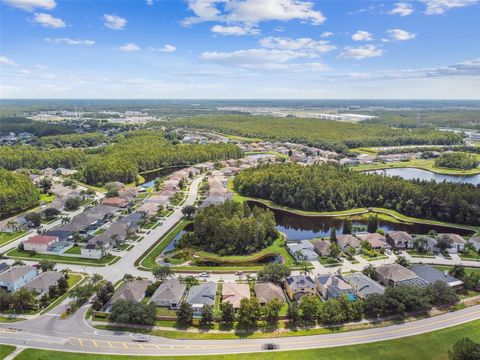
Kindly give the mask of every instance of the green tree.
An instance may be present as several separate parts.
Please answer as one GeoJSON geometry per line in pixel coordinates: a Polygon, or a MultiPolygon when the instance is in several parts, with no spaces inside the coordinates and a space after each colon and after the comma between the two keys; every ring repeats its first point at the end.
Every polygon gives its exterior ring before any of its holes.
{"type": "Polygon", "coordinates": [[[452,245],[452,240],[447,236],[449,235],[442,235],[437,238],[437,242],[436,247],[443,253],[445,253],[450,249],[452,245]]]}
{"type": "Polygon", "coordinates": [[[169,278],[173,275],[173,273],[170,267],[166,265],[156,265],[152,271],[152,272],[156,280],[163,282],[169,278]]]}
{"type": "Polygon", "coordinates": [[[53,183],[52,182],[52,178],[44,176],[46,177],[42,177],[38,183],[38,185],[44,194],[48,193],[48,192],[52,187],[53,183]]]}
{"type": "Polygon", "coordinates": [[[256,328],[258,319],[261,317],[262,310],[257,298],[254,297],[249,299],[245,298],[241,300],[237,315],[238,328],[245,330],[250,331],[256,328]]]}
{"type": "Polygon", "coordinates": [[[203,305],[202,309],[200,322],[201,326],[206,327],[210,327],[212,324],[214,320],[213,308],[211,305],[205,304],[207,305],[203,305]]]}
{"type": "Polygon", "coordinates": [[[147,325],[151,326],[155,323],[156,315],[156,308],[154,304],[150,304],[138,303],[131,301],[121,299],[116,301],[112,305],[111,311],[108,317],[108,319],[112,322],[140,325],[147,325]]]}
{"type": "Polygon", "coordinates": [[[193,318],[193,310],[191,305],[186,302],[182,302],[180,305],[179,309],[177,312],[177,321],[179,325],[183,326],[187,326],[191,325],[193,318]]]}
{"type": "Polygon", "coordinates": [[[330,240],[332,244],[337,242],[336,229],[337,228],[332,227],[330,230],[330,240]]]}
{"type": "Polygon", "coordinates": [[[57,286],[59,294],[62,295],[68,290],[68,282],[66,277],[64,276],[63,276],[59,278],[57,282],[57,286]]]}
{"type": "Polygon", "coordinates": [[[39,262],[39,266],[42,272],[51,271],[52,271],[55,269],[56,265],[56,263],[52,261],[47,259],[44,259],[39,262]]]}
{"type": "Polygon", "coordinates": [[[81,201],[80,197],[70,197],[66,199],[64,203],[64,207],[66,211],[74,211],[78,209],[81,205],[81,201]]]}
{"type": "Polygon", "coordinates": [[[300,313],[299,308],[297,302],[290,302],[288,305],[287,313],[287,317],[291,325],[296,325],[298,322],[300,318],[300,313]]]}
{"type": "Polygon", "coordinates": [[[39,227],[41,224],[41,214],[36,212],[30,212],[25,215],[25,219],[33,225],[33,227],[39,227]]]}
{"type": "Polygon", "coordinates": [[[279,313],[283,305],[283,304],[279,299],[275,298],[268,302],[267,302],[263,308],[263,314],[265,318],[267,326],[270,328],[274,328],[278,327],[279,313]]]}
{"type": "Polygon", "coordinates": [[[427,288],[431,301],[434,306],[440,306],[453,305],[457,303],[459,299],[457,294],[454,289],[453,289],[444,282],[437,281],[427,288]]]}
{"type": "Polygon", "coordinates": [[[221,319],[222,323],[226,324],[231,326],[233,323],[235,319],[235,312],[233,306],[230,302],[221,302],[220,305],[221,315],[221,319]]]}
{"type": "Polygon", "coordinates": [[[281,284],[283,280],[291,274],[291,270],[286,266],[282,264],[276,263],[266,264],[258,273],[257,276],[258,281],[268,282],[272,282],[277,284],[281,284]]]}
{"type": "Polygon", "coordinates": [[[344,221],[343,226],[343,234],[352,234],[352,221],[348,218],[347,217],[344,221]]]}
{"type": "Polygon", "coordinates": [[[464,266],[460,264],[455,264],[457,265],[453,265],[453,267],[449,270],[449,274],[454,277],[461,280],[462,279],[466,276],[465,266],[464,268],[464,266]]]}
{"type": "Polygon", "coordinates": [[[411,267],[411,263],[410,262],[406,257],[402,256],[398,256],[396,260],[394,261],[398,264],[404,267],[409,268],[411,267]]]}
{"type": "Polygon", "coordinates": [[[300,301],[299,307],[301,314],[301,318],[304,324],[311,325],[315,324],[317,317],[319,313],[320,302],[318,298],[314,295],[304,295],[300,301]]]}
{"type": "Polygon", "coordinates": [[[466,337],[460,339],[455,342],[451,350],[448,351],[449,360],[476,360],[480,359],[480,344],[473,341],[470,338],[466,337]]]}
{"type": "Polygon", "coordinates": [[[182,208],[182,214],[189,219],[192,219],[196,211],[197,210],[195,206],[191,205],[187,205],[182,208]]]}

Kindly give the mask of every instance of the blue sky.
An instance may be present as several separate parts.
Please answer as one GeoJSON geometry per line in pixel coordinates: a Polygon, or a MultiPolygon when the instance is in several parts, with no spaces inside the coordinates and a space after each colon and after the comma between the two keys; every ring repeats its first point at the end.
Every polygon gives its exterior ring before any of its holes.
{"type": "Polygon", "coordinates": [[[0,64],[1,68],[0,97],[5,98],[312,98],[419,98],[423,99],[450,98],[480,99],[480,0],[365,1],[245,0],[122,0],[113,1],[0,0],[0,64]]]}

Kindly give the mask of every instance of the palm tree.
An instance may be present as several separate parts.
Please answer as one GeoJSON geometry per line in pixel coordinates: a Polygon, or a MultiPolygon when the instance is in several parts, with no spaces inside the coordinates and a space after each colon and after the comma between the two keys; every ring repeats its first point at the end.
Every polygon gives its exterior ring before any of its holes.
{"type": "Polygon", "coordinates": [[[68,217],[62,217],[61,220],[62,225],[65,224],[69,223],[71,219],[68,217]]]}
{"type": "Polygon", "coordinates": [[[6,225],[6,228],[9,229],[13,230],[14,232],[18,232],[20,230],[21,226],[17,221],[12,219],[13,220],[9,220],[6,225]]]}
{"type": "Polygon", "coordinates": [[[303,263],[300,272],[303,275],[308,275],[312,273],[312,268],[310,264],[306,263],[304,265],[303,263]]]}

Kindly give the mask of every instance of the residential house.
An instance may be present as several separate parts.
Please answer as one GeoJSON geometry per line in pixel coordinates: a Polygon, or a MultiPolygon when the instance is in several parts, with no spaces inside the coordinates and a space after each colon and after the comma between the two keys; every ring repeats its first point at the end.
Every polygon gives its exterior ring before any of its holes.
{"type": "Polygon", "coordinates": [[[344,252],[346,252],[349,247],[354,248],[356,252],[359,252],[361,249],[360,243],[361,241],[355,237],[350,234],[344,234],[342,235],[337,235],[336,237],[337,239],[337,243],[340,249],[344,252]]]}
{"type": "Polygon", "coordinates": [[[234,309],[239,309],[240,307],[241,300],[244,298],[250,299],[250,289],[249,284],[240,284],[233,282],[224,282],[222,289],[222,302],[227,302],[231,303],[234,309]]]}
{"type": "Polygon", "coordinates": [[[0,287],[12,293],[22,287],[30,281],[37,276],[37,269],[32,266],[14,266],[3,272],[0,275],[0,287]]]}
{"type": "Polygon", "coordinates": [[[29,238],[23,242],[23,246],[25,251],[34,251],[38,253],[48,253],[51,246],[59,241],[59,238],[55,236],[41,235],[37,235],[29,238]]]}
{"type": "Polygon", "coordinates": [[[314,247],[314,251],[320,256],[322,257],[326,257],[330,255],[330,249],[331,245],[330,241],[324,240],[313,240],[312,243],[314,247]]]}
{"type": "Polygon", "coordinates": [[[463,252],[464,249],[467,242],[463,237],[457,234],[449,233],[439,233],[437,237],[437,241],[442,238],[448,238],[451,242],[451,246],[448,250],[449,253],[454,253],[463,252]]]}
{"type": "Polygon", "coordinates": [[[1,263],[0,264],[0,273],[4,272],[5,271],[9,268],[9,265],[7,263],[3,262],[1,263]]]}
{"type": "Polygon", "coordinates": [[[353,289],[358,298],[365,299],[369,296],[373,294],[384,294],[385,288],[375,281],[371,279],[371,278],[360,272],[356,272],[348,275],[342,276],[343,280],[349,284],[353,289]]]}
{"type": "Polygon", "coordinates": [[[286,300],[284,293],[281,287],[275,284],[270,282],[264,283],[256,283],[254,287],[254,291],[257,298],[260,304],[264,305],[268,302],[274,299],[279,299],[283,304],[286,300]]]}
{"type": "Polygon", "coordinates": [[[331,299],[336,299],[342,296],[342,295],[346,295],[349,300],[352,301],[356,300],[356,296],[354,292],[352,287],[347,283],[335,275],[329,274],[321,274],[316,279],[316,286],[318,291],[324,300],[331,299]]]}
{"type": "Polygon", "coordinates": [[[389,264],[378,267],[374,270],[379,283],[385,286],[412,285],[425,286],[429,284],[426,281],[420,278],[412,271],[396,263],[392,263],[394,264],[389,264]]]}
{"type": "Polygon", "coordinates": [[[72,238],[74,234],[74,232],[70,230],[65,229],[62,225],[61,227],[51,230],[45,232],[44,235],[56,237],[61,241],[66,241],[72,238]]]}
{"type": "Polygon", "coordinates": [[[460,287],[464,284],[462,281],[448,274],[448,271],[446,270],[443,272],[434,267],[430,265],[413,265],[410,270],[416,274],[416,275],[424,280],[429,284],[432,284],[438,281],[446,283],[449,287],[460,287]]]}
{"type": "Polygon", "coordinates": [[[126,207],[129,203],[130,202],[126,199],[122,197],[110,197],[112,198],[107,198],[102,201],[102,204],[105,205],[121,208],[122,208],[126,207]]]}
{"type": "Polygon", "coordinates": [[[148,280],[134,280],[125,282],[115,291],[112,297],[105,306],[107,312],[111,310],[112,305],[116,302],[120,300],[124,300],[131,301],[138,303],[144,298],[146,289],[152,282],[148,280]]]}
{"type": "Polygon", "coordinates": [[[137,212],[144,214],[146,215],[144,216],[150,217],[154,216],[158,213],[158,209],[159,203],[154,203],[152,202],[148,203],[149,202],[142,204],[137,210],[137,212]]]}
{"type": "Polygon", "coordinates": [[[314,250],[314,245],[309,241],[299,241],[301,242],[290,243],[286,244],[287,249],[294,258],[299,261],[312,261],[317,260],[318,256],[314,250]]]}
{"type": "Polygon", "coordinates": [[[357,238],[361,241],[367,241],[370,245],[373,250],[379,250],[383,249],[390,248],[390,246],[386,241],[385,237],[382,235],[378,233],[367,233],[365,234],[356,234],[357,238]]]}
{"type": "Polygon", "coordinates": [[[437,251],[437,240],[429,236],[422,235],[415,238],[420,238],[420,237],[426,240],[426,251],[429,252],[437,251]]]}
{"type": "Polygon", "coordinates": [[[217,283],[210,281],[198,285],[192,286],[189,291],[187,297],[186,302],[191,305],[194,311],[194,316],[201,316],[201,311],[204,305],[209,305],[214,306],[217,289],[217,283]]]}
{"type": "Polygon", "coordinates": [[[186,289],[186,285],[181,283],[177,278],[171,278],[160,285],[151,297],[150,302],[155,304],[156,306],[167,307],[174,310],[178,309],[186,289]]]}
{"type": "Polygon", "coordinates": [[[413,244],[414,240],[412,236],[406,232],[404,231],[390,231],[386,233],[386,237],[387,243],[396,249],[402,250],[406,249],[413,248],[413,244]]]}
{"type": "Polygon", "coordinates": [[[480,251],[480,237],[471,237],[469,241],[469,242],[474,248],[477,252],[480,251]]]}
{"type": "Polygon", "coordinates": [[[316,291],[316,287],[315,283],[310,276],[300,275],[296,275],[294,276],[290,276],[285,279],[284,284],[288,297],[292,300],[299,301],[303,295],[315,295],[316,291]]]}
{"type": "Polygon", "coordinates": [[[34,291],[40,295],[48,293],[50,286],[57,286],[58,280],[64,276],[60,273],[55,271],[47,271],[42,273],[38,276],[24,285],[24,289],[25,288],[29,290],[34,291]]]}

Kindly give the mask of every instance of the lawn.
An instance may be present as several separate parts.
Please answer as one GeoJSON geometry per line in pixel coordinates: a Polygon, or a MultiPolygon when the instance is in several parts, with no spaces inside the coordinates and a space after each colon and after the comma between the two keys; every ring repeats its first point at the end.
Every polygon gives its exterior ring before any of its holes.
{"type": "Polygon", "coordinates": [[[10,257],[15,258],[33,261],[38,260],[39,261],[45,259],[60,263],[81,264],[89,265],[94,266],[103,266],[108,263],[118,261],[119,257],[109,254],[101,259],[77,258],[58,255],[42,254],[37,254],[31,256],[29,252],[21,251],[17,250],[19,249],[13,249],[5,254],[10,257]]]}
{"type": "MultiPolygon", "coordinates": [[[[472,273],[474,273],[480,275],[480,268],[477,268],[465,267],[465,270],[468,275],[472,273]]],[[[449,270],[453,267],[449,266],[433,266],[436,268],[442,271],[447,270],[449,270]]]]}
{"type": "MultiPolygon", "coordinates": [[[[321,359],[326,360],[375,360],[379,359],[402,360],[420,359],[425,360],[448,360],[447,352],[457,340],[467,336],[476,342],[480,342],[480,321],[477,320],[469,323],[429,333],[399,339],[359,345],[294,351],[277,352],[203,356],[188,356],[189,359],[204,360],[288,360],[292,359],[313,360],[321,359]]],[[[32,360],[51,359],[74,360],[162,360],[186,359],[188,357],[178,357],[132,356],[122,355],[114,356],[110,355],[65,353],[45,350],[26,349],[15,360],[32,360]]]]}
{"type": "Polygon", "coordinates": [[[410,256],[414,257],[423,258],[435,258],[435,255],[431,252],[421,253],[415,250],[407,250],[407,252],[410,256]]]}
{"type": "Polygon", "coordinates": [[[20,231],[18,232],[9,233],[5,232],[0,232],[0,246],[6,245],[7,244],[26,234],[29,231],[20,231]]]}
{"type": "Polygon", "coordinates": [[[0,359],[4,359],[6,357],[16,349],[16,347],[14,346],[8,345],[4,345],[0,344],[0,359]]]}
{"type": "Polygon", "coordinates": [[[63,253],[68,254],[79,255],[81,254],[81,250],[80,246],[77,246],[75,245],[63,253]]]}
{"type": "Polygon", "coordinates": [[[184,229],[186,225],[191,222],[187,220],[181,220],[172,230],[162,237],[150,248],[147,251],[140,259],[138,265],[136,262],[135,266],[140,266],[144,268],[151,269],[156,265],[155,260],[175,237],[178,233],[184,229]]]}
{"type": "Polygon", "coordinates": [[[476,261],[480,261],[480,256],[477,252],[470,249],[469,253],[467,254],[459,254],[460,258],[464,259],[465,260],[476,261]]]}
{"type": "Polygon", "coordinates": [[[41,195],[40,193],[40,203],[42,203],[46,204],[50,203],[56,198],[55,194],[51,194],[51,195],[42,193],[41,195]]]}
{"type": "Polygon", "coordinates": [[[342,264],[335,258],[329,257],[319,257],[318,260],[320,263],[321,264],[327,267],[329,267],[338,266],[342,264]]]}

